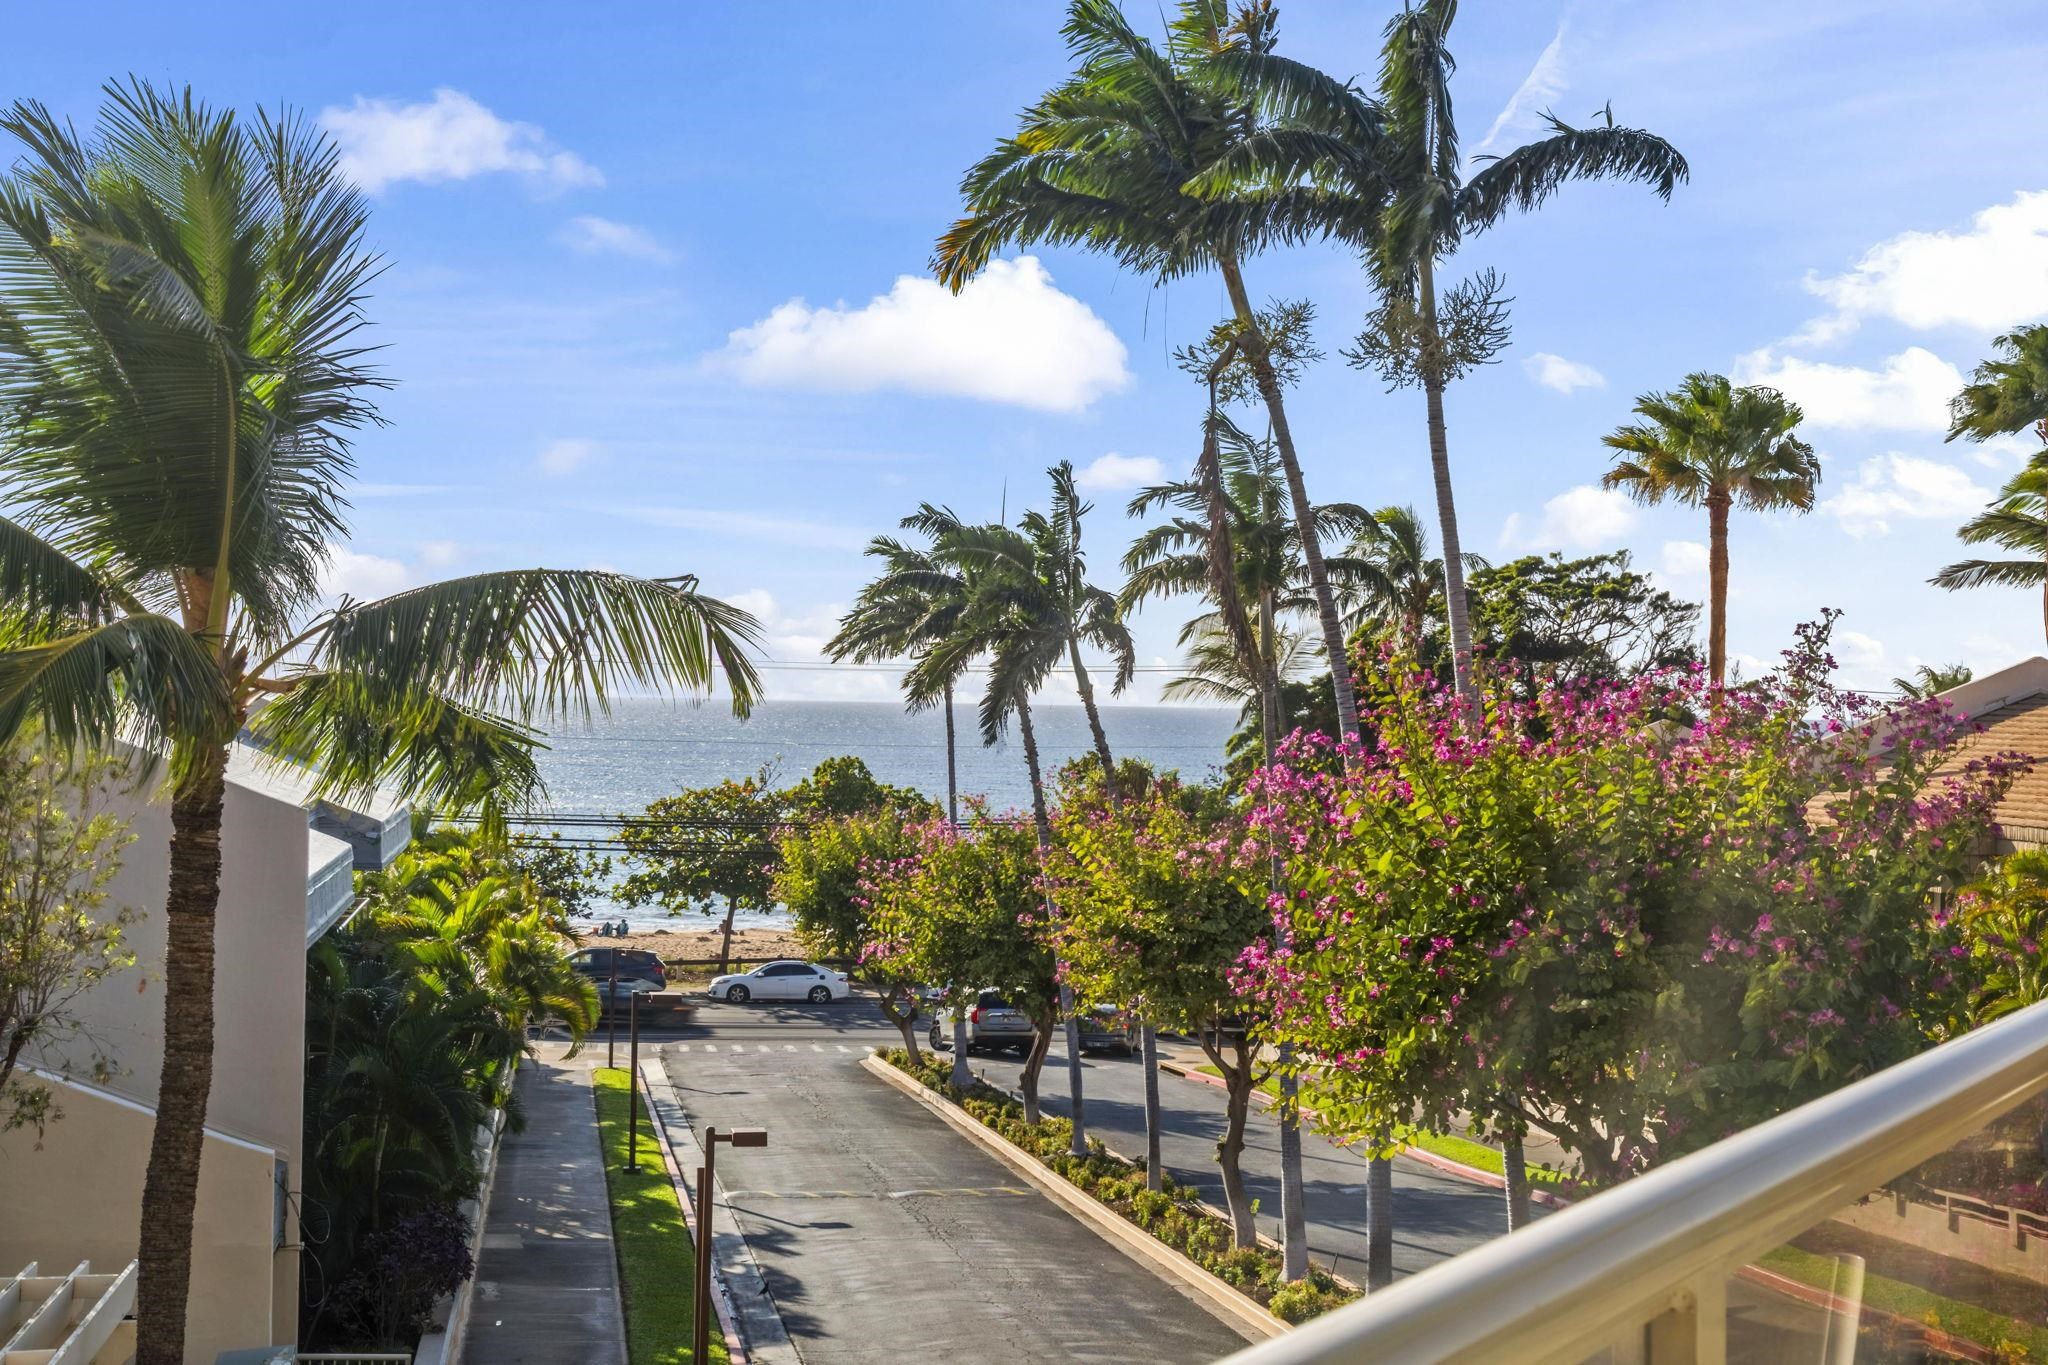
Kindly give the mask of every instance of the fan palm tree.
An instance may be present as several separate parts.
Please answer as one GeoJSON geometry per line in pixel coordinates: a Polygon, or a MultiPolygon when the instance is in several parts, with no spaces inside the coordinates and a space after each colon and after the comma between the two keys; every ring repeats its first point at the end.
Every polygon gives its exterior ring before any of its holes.
{"type": "Polygon", "coordinates": [[[1995,339],[2002,356],[1978,364],[1971,381],[1952,402],[1950,441],[1961,435],[1980,441],[1999,435],[2016,433],[2031,428],[2048,447],[2048,324],[2034,324],[1995,339]]]}
{"type": "Polygon", "coordinates": [[[1602,478],[1603,488],[1623,490],[1640,503],[1655,504],[1668,500],[1707,510],[1709,525],[1709,670],[1714,686],[1725,683],[1729,512],[1735,506],[1758,511],[1811,510],[1822,471],[1812,447],[1794,433],[1804,414],[1778,391],[1762,387],[1735,388],[1725,376],[1694,372],[1674,391],[1642,395],[1631,410],[1643,421],[1623,425],[1602,441],[1623,456],[1602,478]]]}
{"type": "Polygon", "coordinates": [[[1925,699],[1934,697],[1971,681],[1974,672],[1967,664],[1953,663],[1945,666],[1920,665],[1912,677],[1896,677],[1892,680],[1894,688],[1910,699],[1925,699]]]}
{"type": "Polygon", "coordinates": [[[1949,591],[1993,585],[2041,589],[2044,633],[2048,633],[2048,454],[2039,455],[2005,484],[1997,501],[1958,530],[1958,537],[1967,544],[1995,544],[2022,557],[2010,559],[1970,559],[1947,565],[1929,581],[1949,591]]]}
{"type": "Polygon", "coordinates": [[[15,104],[0,120],[23,154],[0,190],[0,500],[17,511],[0,525],[0,739],[35,720],[59,743],[105,747],[127,740],[168,756],[171,813],[162,1079],[141,1207],[138,1360],[148,1365],[182,1362],[194,1208],[213,1058],[214,914],[220,891],[222,805],[229,748],[246,720],[274,757],[314,764],[327,796],[393,784],[424,805],[516,805],[538,789],[533,721],[600,704],[616,685],[709,687],[720,668],[742,712],[758,686],[742,646],[755,635],[750,616],[697,592],[695,582],[544,570],[492,573],[316,611],[329,546],[342,534],[352,431],[377,419],[368,394],[384,381],[365,367],[361,305],[376,262],[362,247],[365,201],[338,173],[336,148],[301,118],[263,116],[252,122],[137,82],[109,88],[97,136],[87,141],[36,103],[15,104]]]}
{"type": "MultiPolygon", "coordinates": [[[[940,281],[958,292],[1002,247],[1067,243],[1111,255],[1127,268],[1162,282],[1215,268],[1230,298],[1234,334],[1268,415],[1297,523],[1310,521],[1311,507],[1285,403],[1284,379],[1244,278],[1242,261],[1265,241],[1262,225],[1271,196],[1263,192],[1198,201],[1185,186],[1224,159],[1257,127],[1250,103],[1206,87],[1198,79],[1199,64],[1212,52],[1243,46],[1270,52],[1273,26],[1259,6],[1248,8],[1244,23],[1232,25],[1226,0],[1183,0],[1163,50],[1135,31],[1113,0],[1071,0],[1063,30],[1078,67],[1070,77],[1024,112],[1017,132],[969,170],[962,187],[967,212],[940,238],[933,263],[940,281]]],[[[1333,662],[1344,660],[1343,636],[1320,545],[1311,537],[1302,550],[1325,646],[1333,662]]],[[[1356,731],[1356,705],[1348,669],[1339,667],[1334,678],[1341,728],[1356,731]]]]}
{"type": "Polygon", "coordinates": [[[1445,578],[1445,598],[1458,690],[1470,697],[1473,642],[1448,450],[1443,391],[1460,373],[1491,358],[1505,341],[1504,301],[1490,272],[1439,297],[1437,263],[1515,210],[1532,211],[1571,180],[1618,179],[1644,182],[1665,200],[1688,175],[1686,160],[1660,136],[1614,125],[1610,109],[1597,126],[1575,127],[1548,115],[1549,135],[1493,158],[1467,180],[1451,98],[1453,61],[1447,45],[1457,0],[1424,0],[1404,7],[1387,25],[1375,95],[1247,44],[1220,51],[1209,61],[1209,83],[1251,97],[1273,122],[1264,137],[1248,139],[1233,160],[1210,168],[1193,189],[1224,204],[1259,189],[1269,196],[1298,191],[1266,210],[1269,232],[1336,237],[1365,253],[1383,302],[1352,360],[1379,369],[1390,382],[1423,388],[1445,578]]]}
{"type": "MultiPolygon", "coordinates": [[[[841,619],[838,631],[825,647],[831,659],[869,662],[922,655],[952,634],[970,597],[969,579],[960,569],[941,563],[929,545],[920,548],[886,535],[873,538],[864,553],[882,564],[881,572],[863,588],[853,608],[841,619]]],[[[959,823],[954,700],[957,676],[943,677],[940,699],[945,718],[948,819],[959,823]]],[[[904,519],[906,529],[914,524],[959,524],[952,511],[925,504],[919,514],[904,519]]],[[[908,703],[913,711],[922,704],[912,697],[908,703]]]]}

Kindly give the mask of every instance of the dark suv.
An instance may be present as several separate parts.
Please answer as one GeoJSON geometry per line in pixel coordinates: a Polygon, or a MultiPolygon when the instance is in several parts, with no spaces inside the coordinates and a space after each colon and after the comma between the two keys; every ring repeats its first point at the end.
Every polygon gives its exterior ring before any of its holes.
{"type": "Polygon", "coordinates": [[[615,969],[620,982],[636,980],[647,981],[657,990],[666,988],[666,973],[660,958],[652,951],[630,948],[593,947],[580,950],[570,960],[575,971],[596,983],[609,982],[615,969]]]}

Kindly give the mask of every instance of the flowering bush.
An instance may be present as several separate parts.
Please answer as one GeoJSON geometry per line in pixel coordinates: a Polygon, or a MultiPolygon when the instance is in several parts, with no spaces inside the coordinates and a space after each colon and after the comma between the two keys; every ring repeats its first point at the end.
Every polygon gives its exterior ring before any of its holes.
{"type": "Polygon", "coordinates": [[[1368,660],[1359,677],[1364,744],[1347,774],[1292,762],[1327,742],[1300,736],[1254,783],[1255,821],[1288,848],[1290,893],[1273,904],[1274,936],[1247,949],[1234,982],[1300,1058],[1305,1103],[1329,1125],[1358,1136],[1466,1116],[1481,1135],[1513,1133],[1532,1120],[1554,1131],[1588,1175],[1605,1182],[1724,1135],[1909,1055],[1961,1025],[1971,959],[1933,893],[1960,882],[1991,829],[1991,807],[2023,760],[1955,761],[1962,725],[1936,700],[1879,709],[1829,684],[1828,621],[1804,628],[1781,668],[1749,687],[1715,690],[1698,670],[1656,672],[1627,683],[1541,688],[1525,699],[1489,676],[1473,709],[1398,656],[1368,660]]]}

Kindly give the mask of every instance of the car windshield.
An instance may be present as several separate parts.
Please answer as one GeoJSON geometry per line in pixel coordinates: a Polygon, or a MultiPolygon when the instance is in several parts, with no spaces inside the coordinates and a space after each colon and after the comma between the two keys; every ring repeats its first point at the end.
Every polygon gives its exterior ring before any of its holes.
{"type": "Polygon", "coordinates": [[[977,1007],[983,1009],[992,1009],[1009,1010],[1013,1008],[1007,1000],[998,993],[990,991],[984,991],[979,994],[977,1001],[977,1007]]]}

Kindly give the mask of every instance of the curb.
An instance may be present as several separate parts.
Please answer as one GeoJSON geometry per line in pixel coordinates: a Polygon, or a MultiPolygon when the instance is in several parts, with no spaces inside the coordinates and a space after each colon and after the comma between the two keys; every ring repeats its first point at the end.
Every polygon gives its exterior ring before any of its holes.
{"type": "MultiPolygon", "coordinates": [[[[737,1320],[740,1314],[730,1282],[732,1274],[718,1255],[721,1234],[715,1226],[712,1232],[712,1303],[731,1362],[781,1362],[798,1360],[764,1287],[759,1294],[760,1310],[751,1315],[758,1339],[750,1342],[741,1331],[737,1320]]],[[[646,1091],[647,1107],[653,1129],[693,1240],[698,1241],[696,1205],[685,1179],[684,1166],[669,1137],[670,1114],[684,1113],[656,1059],[643,1059],[638,1080],[646,1091]]],[[[742,1271],[758,1279],[749,1248],[735,1227],[742,1271]]],[[[714,1189],[714,1223],[717,1210],[726,1207],[720,1190],[714,1189]]],[[[696,1137],[685,1121],[682,1128],[694,1148],[696,1137]]]]}
{"type": "MultiPolygon", "coordinates": [[[[1411,1144],[1403,1147],[1399,1154],[1447,1174],[1494,1189],[1506,1189],[1504,1176],[1480,1169],[1411,1144]]],[[[1183,1079],[1221,1089],[1227,1088],[1221,1079],[1180,1064],[1161,1059],[1159,1068],[1183,1079]]],[[[1537,1187],[1532,1181],[1529,1193],[1531,1202],[1552,1209],[1568,1208],[1573,1201],[1537,1187]]],[[[1274,1101],[1255,1089],[1250,1098],[1253,1104],[1262,1110],[1270,1110],[1274,1101]]]]}
{"type": "Polygon", "coordinates": [[[936,1114],[941,1120],[981,1146],[1125,1254],[1193,1296],[1207,1310],[1251,1342],[1278,1338],[1292,1330],[1291,1326],[1245,1295],[1057,1175],[1032,1156],[902,1071],[870,1053],[859,1065],[936,1114]]]}

